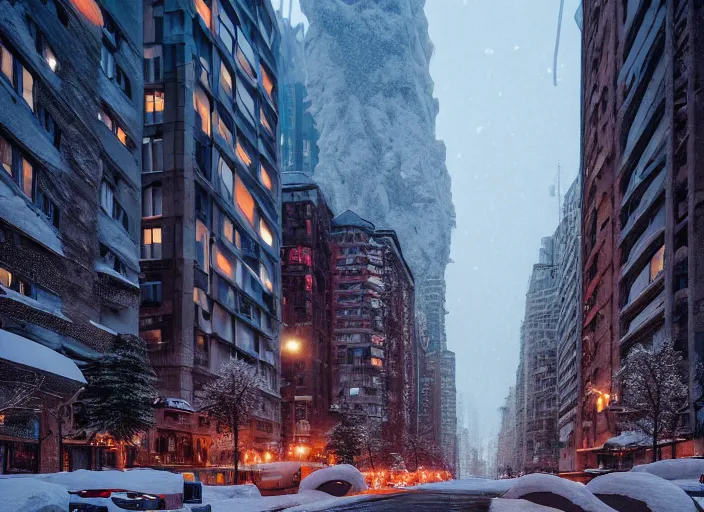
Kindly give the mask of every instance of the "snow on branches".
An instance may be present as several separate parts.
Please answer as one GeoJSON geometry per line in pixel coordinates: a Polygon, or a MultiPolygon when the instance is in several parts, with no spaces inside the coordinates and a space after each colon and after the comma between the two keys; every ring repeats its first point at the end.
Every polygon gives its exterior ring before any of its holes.
{"type": "Polygon", "coordinates": [[[667,436],[674,437],[677,433],[677,427],[680,413],[688,404],[688,391],[687,378],[683,369],[683,357],[670,340],[666,340],[660,345],[649,348],[639,345],[633,348],[625,360],[619,373],[623,404],[626,410],[628,421],[635,430],[639,430],[652,437],[654,461],[657,455],[657,442],[667,436]]]}

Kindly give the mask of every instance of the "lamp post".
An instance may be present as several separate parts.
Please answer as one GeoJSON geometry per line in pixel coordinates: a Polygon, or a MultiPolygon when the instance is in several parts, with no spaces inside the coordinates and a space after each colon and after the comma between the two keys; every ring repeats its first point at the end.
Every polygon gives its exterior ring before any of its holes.
{"type": "Polygon", "coordinates": [[[296,429],[295,408],[296,407],[295,400],[296,392],[294,358],[301,352],[303,344],[300,340],[294,338],[290,338],[283,343],[282,350],[288,354],[290,361],[290,375],[291,409],[291,447],[295,446],[295,433],[296,429]]]}

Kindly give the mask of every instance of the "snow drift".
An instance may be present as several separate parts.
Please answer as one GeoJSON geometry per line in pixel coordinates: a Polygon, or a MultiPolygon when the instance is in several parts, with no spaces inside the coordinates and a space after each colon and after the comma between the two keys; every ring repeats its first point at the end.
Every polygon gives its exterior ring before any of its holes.
{"type": "MultiPolygon", "coordinates": [[[[556,476],[544,474],[530,474],[516,479],[512,487],[503,497],[509,499],[525,498],[529,495],[532,499],[547,494],[555,494],[582,508],[586,512],[614,512],[614,509],[603,503],[586,488],[583,484],[567,480],[556,476]]],[[[545,495],[546,501],[541,500],[541,504],[548,503],[549,497],[545,495]]]]}
{"type": "Polygon", "coordinates": [[[314,490],[327,481],[341,480],[348,482],[352,485],[350,493],[358,493],[368,489],[362,473],[352,465],[343,464],[317,470],[302,480],[299,487],[299,493],[314,490]]]}
{"type": "Polygon", "coordinates": [[[69,504],[69,494],[63,486],[29,479],[0,478],[0,512],[64,512],[68,510],[69,504]]]}
{"type": "Polygon", "coordinates": [[[594,479],[587,484],[587,489],[604,501],[618,510],[627,510],[631,507],[624,501],[618,501],[618,496],[624,496],[644,503],[654,512],[668,512],[676,510],[680,512],[696,512],[696,508],[691,498],[681,489],[665,479],[643,472],[620,472],[603,475],[594,479]],[[623,506],[618,506],[619,502],[623,506]]]}

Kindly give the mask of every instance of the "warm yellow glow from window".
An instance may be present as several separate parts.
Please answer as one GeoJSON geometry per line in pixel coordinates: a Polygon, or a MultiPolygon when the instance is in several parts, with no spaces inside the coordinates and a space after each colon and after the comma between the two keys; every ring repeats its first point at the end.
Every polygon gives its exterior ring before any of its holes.
{"type": "Polygon", "coordinates": [[[148,228],[144,230],[144,245],[158,244],[162,244],[162,237],[161,228],[148,228]]]}
{"type": "Polygon", "coordinates": [[[31,164],[27,160],[23,159],[22,161],[23,167],[22,188],[24,192],[28,197],[33,198],[33,168],[31,164]]]}
{"type": "Polygon", "coordinates": [[[269,278],[269,274],[266,267],[263,263],[260,263],[260,278],[261,280],[269,291],[272,292],[273,290],[273,284],[269,278]]]}
{"type": "Polygon", "coordinates": [[[117,136],[121,143],[126,146],[127,144],[127,138],[126,134],[122,128],[118,126],[117,131],[117,136]]]}
{"type": "Polygon", "coordinates": [[[201,130],[209,136],[211,135],[210,124],[210,103],[204,92],[198,89],[194,93],[193,99],[194,103],[194,108],[201,118],[201,130]]]}
{"type": "Polygon", "coordinates": [[[273,96],[274,83],[269,76],[264,67],[260,65],[261,78],[262,84],[272,102],[274,101],[273,96]]]}
{"type": "Polygon", "coordinates": [[[230,243],[235,244],[234,229],[232,222],[226,216],[223,220],[223,235],[230,243]]]}
{"type": "Polygon", "coordinates": [[[652,258],[650,264],[650,281],[653,281],[662,271],[664,267],[664,246],[658,250],[652,258]]]}
{"type": "Polygon", "coordinates": [[[229,71],[222,62],[221,65],[220,72],[221,82],[220,82],[224,92],[230,97],[232,96],[233,86],[231,75],[229,71]]]}
{"type": "Polygon", "coordinates": [[[34,110],[33,85],[34,85],[33,76],[23,67],[23,82],[22,86],[23,90],[22,93],[23,97],[27,103],[30,107],[33,112],[34,110]]]}
{"type": "Polygon", "coordinates": [[[13,63],[14,57],[6,47],[0,45],[0,66],[3,73],[9,80],[12,84],[13,78],[13,63]]]}
{"type": "Polygon", "coordinates": [[[82,14],[89,21],[94,25],[102,27],[104,23],[101,10],[97,3],[93,0],[70,0],[75,9],[82,14]]]}
{"type": "Polygon", "coordinates": [[[272,137],[274,136],[274,132],[266,116],[262,107],[260,107],[260,121],[262,125],[265,129],[272,137]]]}
{"type": "Polygon", "coordinates": [[[260,235],[263,241],[269,246],[273,246],[273,236],[269,227],[264,220],[260,219],[260,235]]]}
{"type": "Polygon", "coordinates": [[[596,404],[596,408],[598,413],[602,412],[603,411],[605,407],[604,404],[604,400],[602,396],[599,396],[597,399],[596,404]]]}
{"type": "Polygon", "coordinates": [[[227,275],[230,276],[234,275],[232,266],[225,256],[218,250],[216,252],[216,264],[218,269],[227,275]]]}
{"type": "Polygon", "coordinates": [[[236,154],[242,163],[247,167],[251,166],[252,159],[238,140],[236,146],[236,154]]]}
{"type": "Polygon", "coordinates": [[[4,287],[8,288],[11,286],[12,280],[12,273],[11,273],[7,270],[3,268],[0,268],[0,285],[4,286],[4,287]]]}
{"type": "Polygon", "coordinates": [[[221,136],[232,146],[233,140],[232,133],[226,125],[220,116],[218,123],[218,131],[221,136]]]}
{"type": "Polygon", "coordinates": [[[265,462],[270,462],[272,459],[272,454],[268,451],[264,453],[264,458],[265,462]]]}
{"type": "Polygon", "coordinates": [[[202,19],[207,27],[211,29],[211,11],[207,4],[202,0],[195,0],[196,9],[202,19]]]}
{"type": "Polygon", "coordinates": [[[255,204],[252,196],[242,182],[238,175],[236,176],[235,187],[235,193],[236,203],[252,226],[254,226],[254,222],[255,204]]]}
{"type": "Polygon", "coordinates": [[[297,353],[301,351],[302,347],[302,343],[298,340],[294,339],[290,339],[285,342],[283,347],[286,352],[293,353],[297,353]]]}
{"type": "Polygon", "coordinates": [[[380,367],[384,364],[383,363],[382,359],[373,357],[372,359],[371,357],[371,364],[374,366],[380,367]]]}
{"type": "Polygon", "coordinates": [[[147,113],[160,112],[164,111],[164,91],[154,91],[146,94],[145,97],[145,109],[147,113]]]}
{"type": "Polygon", "coordinates": [[[262,184],[269,190],[271,191],[273,188],[273,184],[271,178],[269,174],[263,165],[264,164],[260,164],[260,171],[262,184]]]}

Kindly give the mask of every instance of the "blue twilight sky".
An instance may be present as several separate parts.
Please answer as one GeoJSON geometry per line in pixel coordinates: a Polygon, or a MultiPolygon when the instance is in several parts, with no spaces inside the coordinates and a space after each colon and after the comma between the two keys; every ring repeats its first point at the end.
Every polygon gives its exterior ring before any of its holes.
{"type": "MultiPolygon", "coordinates": [[[[430,67],[440,105],[436,135],[445,142],[457,220],[447,274],[447,346],[457,354],[457,390],[478,421],[478,434],[485,438],[496,433],[500,424],[498,410],[515,378],[518,356],[520,323],[524,312],[525,293],[532,266],[537,260],[541,237],[553,234],[558,218],[557,198],[549,196],[548,188],[555,183],[558,163],[562,164],[562,193],[576,176],[579,167],[580,32],[573,19],[579,0],[565,0],[558,66],[558,87],[553,86],[553,56],[560,0],[425,0],[430,33],[436,50],[430,67]]],[[[295,0],[292,17],[294,22],[305,20],[295,0]]],[[[276,9],[280,0],[272,0],[276,9]]]]}

